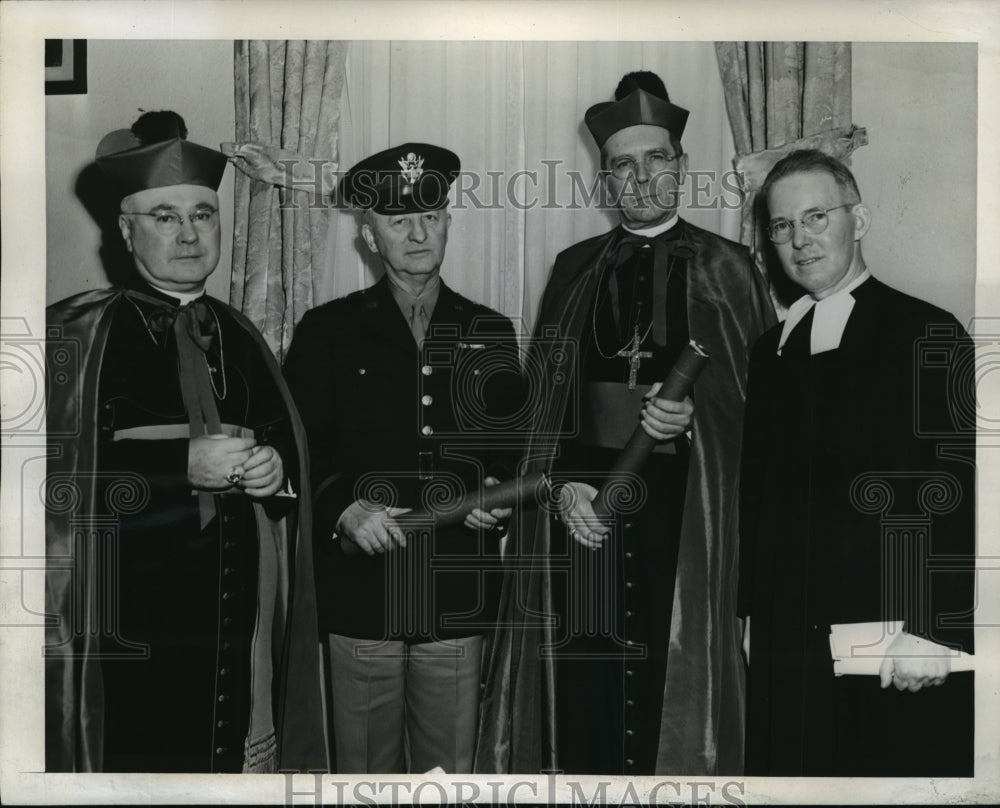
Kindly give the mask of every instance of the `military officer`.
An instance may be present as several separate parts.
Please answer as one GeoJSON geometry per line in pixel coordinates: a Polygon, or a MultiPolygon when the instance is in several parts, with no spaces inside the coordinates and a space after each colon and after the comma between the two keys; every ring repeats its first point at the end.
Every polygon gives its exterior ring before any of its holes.
{"type": "Polygon", "coordinates": [[[519,366],[513,326],[507,318],[452,291],[440,278],[450,222],[447,193],[460,168],[458,156],[446,149],[423,143],[407,143],[364,159],[344,175],[341,188],[344,198],[362,214],[361,236],[367,249],[380,258],[386,274],[375,285],[313,309],[298,324],[284,372],[307,427],[317,511],[315,532],[321,632],[328,643],[336,766],[339,772],[422,772],[438,766],[449,772],[471,771],[478,707],[482,640],[494,622],[499,574],[499,525],[506,512],[473,511],[455,528],[406,529],[394,519],[408,509],[432,505],[510,474],[498,450],[483,448],[516,412],[519,366]]]}

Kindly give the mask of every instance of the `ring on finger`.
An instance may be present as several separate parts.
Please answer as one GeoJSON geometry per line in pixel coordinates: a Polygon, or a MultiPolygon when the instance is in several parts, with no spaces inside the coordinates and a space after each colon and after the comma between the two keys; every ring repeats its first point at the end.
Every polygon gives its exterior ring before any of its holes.
{"type": "Polygon", "coordinates": [[[243,473],[237,468],[239,467],[234,466],[226,477],[226,480],[231,484],[235,485],[239,483],[243,478],[243,473]]]}

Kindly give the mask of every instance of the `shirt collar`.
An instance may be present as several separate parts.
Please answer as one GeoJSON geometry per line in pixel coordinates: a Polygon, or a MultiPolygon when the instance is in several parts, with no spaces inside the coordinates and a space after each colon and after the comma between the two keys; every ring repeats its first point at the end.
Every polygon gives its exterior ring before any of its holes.
{"type": "Polygon", "coordinates": [[[653,238],[662,234],[670,230],[676,225],[679,220],[679,214],[675,212],[674,216],[666,222],[651,228],[643,229],[634,229],[622,224],[622,229],[631,234],[646,238],[653,238]]]}
{"type": "Polygon", "coordinates": [[[853,309],[855,301],[852,292],[872,276],[866,267],[862,273],[847,286],[835,293],[819,301],[807,294],[796,300],[789,308],[781,333],[777,353],[781,356],[781,351],[790,334],[814,306],[815,310],[810,340],[811,355],[838,348],[847,322],[853,309]]]}
{"type": "Polygon", "coordinates": [[[431,318],[433,312],[440,294],[440,276],[436,275],[429,280],[420,294],[416,295],[401,285],[390,273],[386,272],[389,290],[404,316],[409,321],[413,305],[419,303],[423,305],[427,320],[431,318]]]}

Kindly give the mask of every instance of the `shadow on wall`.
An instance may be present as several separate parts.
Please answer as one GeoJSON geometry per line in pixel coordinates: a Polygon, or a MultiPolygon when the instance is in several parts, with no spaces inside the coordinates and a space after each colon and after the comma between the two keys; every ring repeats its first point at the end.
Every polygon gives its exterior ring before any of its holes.
{"type": "Polygon", "coordinates": [[[98,226],[101,234],[101,245],[99,249],[99,257],[109,282],[117,286],[126,285],[132,276],[134,265],[131,255],[126,248],[118,224],[120,197],[111,192],[106,178],[96,164],[92,162],[81,171],[76,182],[75,191],[82,204],[98,226]]]}

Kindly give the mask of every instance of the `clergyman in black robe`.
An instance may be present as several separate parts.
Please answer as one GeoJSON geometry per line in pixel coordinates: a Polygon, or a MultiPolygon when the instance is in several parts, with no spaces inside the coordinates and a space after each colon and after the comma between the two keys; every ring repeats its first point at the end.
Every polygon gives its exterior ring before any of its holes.
{"type": "Polygon", "coordinates": [[[755,346],[750,363],[742,472],[740,613],[749,618],[748,775],[825,776],[972,776],[973,759],[973,672],[951,672],[951,654],[972,651],[974,509],[973,350],[966,333],[948,312],[890,288],[870,275],[859,245],[871,222],[852,175],[841,163],[816,151],[800,151],[787,156],[772,169],[762,190],[769,207],[769,232],[784,271],[806,293],[790,307],[785,323],[767,332],[755,346]],[[835,676],[830,644],[830,626],[900,622],[887,631],[888,650],[876,658],[877,674],[835,676]]]}

